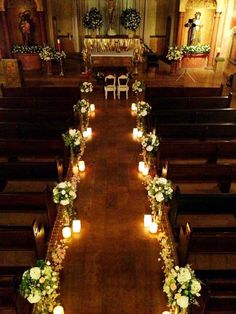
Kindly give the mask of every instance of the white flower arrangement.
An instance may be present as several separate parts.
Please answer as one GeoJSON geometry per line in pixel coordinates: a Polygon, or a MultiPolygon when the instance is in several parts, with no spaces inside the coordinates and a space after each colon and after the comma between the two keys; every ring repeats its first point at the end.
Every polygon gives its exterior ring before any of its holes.
{"type": "Polygon", "coordinates": [[[121,25],[123,25],[125,29],[129,29],[135,31],[138,27],[141,21],[141,16],[139,12],[136,9],[132,8],[128,8],[124,10],[123,10],[121,14],[120,19],[121,25]]]}
{"type": "Polygon", "coordinates": [[[56,289],[58,289],[59,280],[58,273],[54,271],[50,263],[43,260],[38,260],[35,267],[31,267],[33,268],[27,270],[23,273],[22,280],[20,286],[20,292],[22,296],[28,300],[31,304],[37,303],[41,301],[46,298],[52,294],[55,294],[56,289]]]}
{"type": "Polygon", "coordinates": [[[59,61],[61,59],[65,59],[66,57],[66,55],[64,51],[58,52],[60,51],[57,51],[51,47],[50,46],[46,46],[42,48],[39,54],[40,58],[45,61],[55,60],[59,61]]]}
{"type": "Polygon", "coordinates": [[[69,129],[69,131],[67,133],[63,134],[62,135],[63,138],[66,146],[70,147],[71,152],[76,152],[80,150],[80,145],[82,144],[83,138],[83,137],[80,131],[76,129],[69,129]]]}
{"type": "Polygon", "coordinates": [[[73,107],[74,111],[76,112],[80,112],[82,114],[88,114],[88,113],[90,109],[90,104],[87,100],[83,99],[79,100],[73,107]]]}
{"type": "Polygon", "coordinates": [[[153,153],[157,151],[159,144],[159,139],[156,134],[152,133],[148,133],[150,134],[146,134],[144,138],[143,138],[141,143],[144,150],[148,153],[153,153]]]}
{"type": "Polygon", "coordinates": [[[176,46],[172,47],[170,47],[168,48],[168,52],[166,56],[167,59],[171,61],[177,61],[182,59],[183,55],[182,49],[180,49],[176,46]]]}
{"type": "Polygon", "coordinates": [[[80,91],[83,93],[89,93],[93,91],[93,86],[91,82],[83,82],[80,86],[80,91]]]}
{"type": "Polygon", "coordinates": [[[168,202],[171,198],[172,200],[173,191],[172,182],[163,177],[160,177],[156,176],[148,183],[147,187],[148,195],[151,199],[158,203],[164,202],[168,202]]]}
{"type": "Polygon", "coordinates": [[[195,273],[188,264],[184,267],[176,266],[170,270],[169,275],[165,279],[163,290],[167,295],[169,305],[173,307],[174,306],[178,306],[182,309],[186,309],[191,304],[198,304],[196,297],[200,297],[201,286],[201,282],[197,279],[195,273]]]}
{"type": "Polygon", "coordinates": [[[145,85],[143,81],[141,81],[135,80],[135,81],[132,85],[132,91],[137,94],[140,93],[142,93],[144,91],[145,87],[145,85]]]}
{"type": "Polygon", "coordinates": [[[70,182],[66,181],[62,182],[60,182],[53,190],[53,201],[58,204],[60,204],[64,206],[71,204],[76,197],[75,189],[74,188],[70,182]]]}
{"type": "Polygon", "coordinates": [[[147,116],[150,112],[151,111],[151,107],[147,102],[143,101],[139,101],[139,103],[138,101],[136,105],[137,109],[137,114],[139,117],[143,117],[147,116]]]}

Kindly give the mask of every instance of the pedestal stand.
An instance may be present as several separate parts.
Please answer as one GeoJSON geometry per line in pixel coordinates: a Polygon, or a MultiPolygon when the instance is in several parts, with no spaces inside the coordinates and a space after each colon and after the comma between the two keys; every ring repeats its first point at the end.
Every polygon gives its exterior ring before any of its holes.
{"type": "Polygon", "coordinates": [[[177,81],[178,81],[183,77],[186,75],[194,82],[196,82],[196,81],[190,74],[186,68],[179,76],[176,80],[177,81]]]}

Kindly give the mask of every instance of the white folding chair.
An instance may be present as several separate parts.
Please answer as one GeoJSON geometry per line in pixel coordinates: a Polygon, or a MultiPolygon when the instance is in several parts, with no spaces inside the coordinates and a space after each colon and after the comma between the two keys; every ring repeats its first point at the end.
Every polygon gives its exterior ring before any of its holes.
{"type": "Polygon", "coordinates": [[[120,98],[120,92],[126,92],[126,99],[128,99],[128,94],[129,88],[128,84],[129,80],[128,76],[124,75],[120,75],[118,78],[117,95],[119,100],[120,98]]]}
{"type": "Polygon", "coordinates": [[[109,75],[105,77],[105,84],[104,88],[105,94],[105,99],[107,99],[108,92],[113,92],[114,99],[116,99],[116,77],[113,75],[109,75]]]}

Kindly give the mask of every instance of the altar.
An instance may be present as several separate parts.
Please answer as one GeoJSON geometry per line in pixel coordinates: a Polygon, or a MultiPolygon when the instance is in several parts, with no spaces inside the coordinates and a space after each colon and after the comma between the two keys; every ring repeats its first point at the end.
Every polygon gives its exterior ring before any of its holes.
{"type": "Polygon", "coordinates": [[[99,52],[91,52],[90,59],[90,63],[93,68],[96,67],[132,67],[133,65],[133,51],[122,51],[118,52],[114,51],[103,51],[99,52]]]}

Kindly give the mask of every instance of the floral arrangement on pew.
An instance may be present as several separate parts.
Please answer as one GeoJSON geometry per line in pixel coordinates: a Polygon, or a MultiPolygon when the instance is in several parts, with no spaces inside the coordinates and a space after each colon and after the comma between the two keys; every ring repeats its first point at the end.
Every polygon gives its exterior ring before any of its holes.
{"type": "Polygon", "coordinates": [[[86,99],[82,99],[78,101],[77,102],[73,107],[74,112],[78,113],[80,118],[81,128],[82,131],[86,129],[87,129],[89,121],[90,103],[86,99]]]}
{"type": "Polygon", "coordinates": [[[149,169],[154,168],[155,168],[155,161],[152,159],[155,159],[155,153],[157,152],[160,142],[159,144],[159,139],[157,135],[153,132],[152,132],[148,134],[147,134],[143,137],[141,142],[143,150],[143,155],[145,163],[148,165],[149,169]]]}
{"type": "Polygon", "coordinates": [[[143,93],[145,89],[145,85],[143,81],[141,81],[135,80],[135,81],[132,85],[132,90],[135,94],[138,102],[139,99],[139,94],[143,93]]]}
{"type": "Polygon", "coordinates": [[[63,138],[66,146],[70,148],[71,159],[72,158],[73,160],[74,155],[79,155],[77,154],[81,153],[81,146],[83,143],[83,137],[80,131],[76,129],[69,129],[69,130],[67,133],[63,134],[62,135],[63,138]]]}
{"type": "Polygon", "coordinates": [[[76,198],[76,194],[74,188],[71,183],[72,182],[66,181],[62,182],[60,182],[53,190],[53,201],[57,204],[63,205],[64,206],[72,204],[74,199],[76,198]]]}
{"type": "Polygon", "coordinates": [[[147,187],[148,195],[151,205],[153,220],[157,222],[158,223],[160,223],[162,215],[162,210],[163,204],[168,202],[168,201],[172,199],[173,191],[173,189],[172,182],[163,177],[154,176],[156,177],[150,179],[147,183],[147,187]]]}
{"type": "Polygon", "coordinates": [[[146,129],[146,123],[145,118],[147,117],[151,110],[151,106],[147,102],[143,101],[139,101],[136,103],[137,113],[137,126],[139,130],[141,130],[145,135],[146,129]]]}
{"type": "Polygon", "coordinates": [[[197,279],[195,273],[188,264],[184,267],[176,266],[170,270],[169,274],[166,276],[164,285],[163,290],[167,294],[168,300],[169,305],[174,309],[179,308],[181,311],[181,313],[188,308],[190,304],[194,304],[198,305],[196,298],[200,296],[201,286],[201,281],[197,279]]]}
{"type": "Polygon", "coordinates": [[[139,27],[141,20],[141,16],[139,12],[136,9],[132,8],[128,8],[124,10],[123,10],[120,17],[120,21],[122,26],[126,29],[134,31],[139,27]]]}
{"type": "Polygon", "coordinates": [[[38,260],[35,267],[30,268],[23,273],[22,280],[20,286],[20,292],[23,297],[27,299],[30,303],[35,304],[37,303],[37,308],[40,313],[49,313],[53,312],[53,307],[57,304],[56,299],[58,296],[57,290],[59,285],[59,275],[57,271],[55,271],[53,267],[49,261],[38,260]]]}
{"type": "Polygon", "coordinates": [[[91,82],[85,82],[87,81],[83,82],[80,86],[80,91],[83,93],[91,93],[93,90],[93,86],[91,82]]]}

